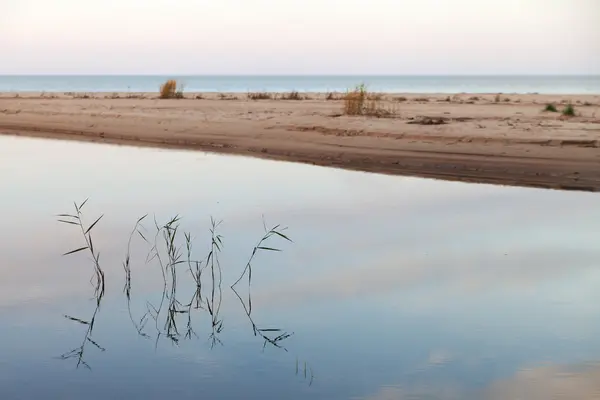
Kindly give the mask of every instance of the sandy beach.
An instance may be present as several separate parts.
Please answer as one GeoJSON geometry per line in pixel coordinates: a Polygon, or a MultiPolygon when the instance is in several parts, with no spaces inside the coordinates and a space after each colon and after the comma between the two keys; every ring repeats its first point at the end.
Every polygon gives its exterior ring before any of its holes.
{"type": "Polygon", "coordinates": [[[301,93],[302,100],[286,100],[282,94],[265,96],[269,99],[251,100],[247,93],[185,93],[185,99],[158,99],[155,93],[0,93],[0,133],[5,134],[147,146],[190,149],[305,163],[372,172],[475,182],[573,190],[600,191],[600,96],[587,95],[495,94],[378,94],[373,97],[385,112],[381,117],[342,115],[342,94],[301,93]],[[576,117],[564,117],[559,111],[568,103],[575,105],[576,117]],[[555,103],[559,112],[543,111],[546,103],[555,103]]]}

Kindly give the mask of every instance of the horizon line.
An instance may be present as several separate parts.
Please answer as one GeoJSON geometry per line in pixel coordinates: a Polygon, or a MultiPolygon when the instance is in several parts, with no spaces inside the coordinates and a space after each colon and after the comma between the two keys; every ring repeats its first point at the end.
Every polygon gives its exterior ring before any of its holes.
{"type": "Polygon", "coordinates": [[[600,73],[596,73],[590,74],[586,73],[572,74],[535,74],[531,73],[509,74],[493,74],[489,73],[477,74],[370,74],[366,73],[350,74],[197,74],[175,73],[142,73],[138,74],[132,73],[0,73],[0,76],[42,76],[49,77],[72,76],[90,77],[107,76],[119,76],[138,77],[142,76],[151,77],[187,76],[202,77],[364,77],[362,76],[371,77],[600,77],[600,73]]]}

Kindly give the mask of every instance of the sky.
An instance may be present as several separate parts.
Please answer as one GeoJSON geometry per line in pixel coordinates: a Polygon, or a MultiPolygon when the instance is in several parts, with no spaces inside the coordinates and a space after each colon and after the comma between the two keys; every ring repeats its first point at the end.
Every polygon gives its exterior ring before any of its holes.
{"type": "Polygon", "coordinates": [[[594,0],[342,0],[0,0],[0,74],[366,74],[600,74],[600,0],[594,0]]]}

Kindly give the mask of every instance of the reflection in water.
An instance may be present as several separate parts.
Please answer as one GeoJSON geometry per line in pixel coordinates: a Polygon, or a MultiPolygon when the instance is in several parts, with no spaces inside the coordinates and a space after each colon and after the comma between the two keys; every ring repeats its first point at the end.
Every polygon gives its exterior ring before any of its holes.
{"type": "MultiPolygon", "coordinates": [[[[141,149],[82,143],[0,137],[0,174],[3,185],[2,220],[10,229],[0,246],[0,399],[130,398],[233,399],[237,398],[346,400],[351,399],[511,399],[524,392],[523,399],[552,398],[552,392],[568,393],[567,398],[593,399],[599,377],[579,365],[600,360],[600,277],[598,241],[600,210],[599,195],[412,179],[193,152],[141,149]],[[176,309],[191,308],[188,314],[175,313],[179,344],[161,334],[153,351],[158,333],[147,302],[159,307],[164,282],[157,258],[145,264],[156,233],[153,215],[163,227],[175,210],[182,215],[181,230],[194,232],[190,260],[204,260],[211,249],[209,214],[225,220],[217,229],[226,245],[218,255],[223,270],[221,307],[215,321],[223,321],[218,343],[211,349],[212,318],[205,300],[212,298],[211,268],[201,263],[201,291],[186,263],[177,266],[176,309]],[[256,336],[240,302],[228,287],[240,277],[257,239],[263,236],[259,214],[266,209],[275,222],[284,221],[293,228],[293,247],[282,240],[274,243],[286,252],[257,254],[252,270],[251,317],[260,328],[282,327],[296,334],[282,342],[289,354],[270,345],[262,352],[263,338],[256,336]],[[84,338],[89,325],[63,319],[63,313],[90,322],[97,304],[92,299],[94,267],[87,250],[60,258],[60,254],[85,245],[80,227],[56,222],[56,212],[75,213],[69,198],[79,199],[83,191],[92,198],[83,208],[85,228],[106,213],[91,232],[107,286],[89,338],[107,350],[103,352],[84,338]],[[296,353],[318,366],[319,378],[311,387],[294,375],[296,353]],[[138,217],[146,213],[150,209],[139,230],[151,244],[134,231],[131,243],[129,297],[124,266],[128,240],[138,217]],[[83,359],[94,369],[74,368],[78,359],[51,360],[66,351],[85,343],[83,359]],[[256,187],[257,175],[270,183],[256,187]]],[[[234,288],[248,304],[247,275],[234,288]]],[[[165,300],[157,326],[164,332],[169,301],[165,300]]],[[[183,231],[178,234],[184,261],[188,259],[183,231]]],[[[217,283],[214,308],[219,308],[217,283]]],[[[304,361],[297,360],[301,377],[304,361]]]]}
{"type": "Polygon", "coordinates": [[[253,331],[255,336],[260,336],[264,341],[263,348],[268,343],[278,348],[282,348],[286,351],[285,347],[281,347],[280,342],[290,337],[292,335],[277,328],[258,328],[252,317],[251,285],[252,277],[252,263],[258,251],[281,251],[278,249],[265,246],[265,244],[272,236],[277,236],[291,242],[291,240],[279,230],[279,225],[268,230],[264,224],[265,234],[254,248],[245,268],[239,278],[231,286],[231,288],[239,300],[243,307],[246,314],[252,325],[253,331]],[[248,297],[245,303],[239,293],[235,290],[235,286],[241,281],[247,273],[248,279],[248,297]],[[277,336],[268,336],[272,334],[277,334],[277,336]]]}
{"type": "Polygon", "coordinates": [[[583,400],[600,399],[600,363],[585,363],[577,365],[555,365],[521,370],[513,377],[493,383],[485,394],[485,398],[490,400],[513,399],[543,400],[547,399],[568,400],[583,400]]]}
{"type": "Polygon", "coordinates": [[[59,358],[64,360],[73,358],[77,360],[77,368],[82,365],[89,369],[92,369],[84,359],[84,352],[87,344],[90,343],[98,349],[102,351],[106,350],[98,344],[92,337],[92,333],[95,325],[95,319],[100,309],[100,305],[104,294],[104,289],[103,284],[95,287],[95,309],[90,319],[85,320],[67,315],[65,315],[65,318],[87,326],[87,328],[81,345],[61,355],[59,358]]]}
{"type": "Polygon", "coordinates": [[[571,365],[550,365],[532,368],[522,368],[514,376],[496,381],[480,390],[476,390],[453,383],[429,383],[425,385],[420,382],[415,382],[411,384],[384,386],[375,394],[366,397],[362,400],[389,400],[422,399],[457,400],[468,399],[495,400],[515,400],[519,399],[530,400],[593,400],[600,399],[600,363],[594,362],[571,365]]]}
{"type": "Polygon", "coordinates": [[[106,350],[91,338],[95,324],[96,317],[100,309],[101,302],[104,296],[105,290],[104,273],[99,263],[100,253],[94,249],[92,237],[92,230],[103,216],[98,217],[87,229],[82,220],[82,210],[87,201],[87,199],[79,205],[74,204],[75,214],[59,214],[59,222],[76,226],[80,229],[86,246],[79,247],[64,254],[69,255],[88,250],[92,258],[94,269],[94,294],[96,305],[92,316],[87,320],[65,315],[65,318],[87,326],[83,341],[80,346],[65,353],[60,356],[61,359],[69,359],[73,358],[77,359],[77,367],[82,365],[89,369],[91,369],[88,363],[83,360],[86,344],[90,343],[102,351],[106,350]]]}
{"type": "MultiPolygon", "coordinates": [[[[220,315],[223,298],[222,286],[223,278],[219,255],[223,248],[223,237],[217,232],[220,223],[211,218],[209,253],[203,259],[195,259],[191,233],[180,231],[180,216],[175,216],[163,225],[154,220],[155,233],[151,237],[143,224],[146,219],[146,215],[137,220],[128,240],[127,251],[123,265],[125,276],[124,292],[130,320],[138,335],[146,339],[154,338],[156,347],[160,338],[164,337],[176,345],[182,340],[198,337],[193,320],[204,311],[210,316],[210,333],[208,337],[212,349],[216,344],[223,344],[219,336],[223,329],[223,320],[220,315]],[[132,241],[139,237],[148,248],[145,264],[156,263],[161,271],[163,286],[159,301],[144,300],[146,311],[137,318],[132,309],[132,241]],[[153,328],[148,328],[148,320],[154,321],[153,328]],[[181,295],[182,290],[188,294],[187,298],[181,295]],[[192,279],[186,279],[188,272],[192,279]],[[181,238],[183,232],[183,244],[181,238]]],[[[80,229],[86,244],[64,254],[70,255],[88,250],[92,257],[94,272],[93,280],[96,305],[91,318],[86,320],[69,316],[64,317],[87,326],[82,345],[60,356],[61,359],[77,358],[77,367],[82,365],[91,370],[84,358],[85,345],[90,343],[100,350],[105,350],[91,337],[105,292],[105,277],[99,261],[100,253],[93,247],[92,230],[100,220],[102,216],[86,227],[81,212],[87,200],[79,205],[75,204],[75,214],[59,214],[60,222],[76,226],[80,229]]],[[[282,342],[293,335],[283,329],[259,326],[252,316],[252,262],[259,251],[281,251],[268,245],[273,237],[292,242],[278,225],[268,230],[265,224],[265,234],[254,247],[243,271],[230,288],[238,299],[251,326],[253,334],[263,340],[263,349],[268,345],[287,351],[282,342]],[[235,288],[245,276],[248,282],[248,295],[245,301],[235,288]]],[[[312,369],[305,361],[300,369],[300,361],[296,358],[296,374],[304,376],[312,384],[314,377],[312,369]]]]}

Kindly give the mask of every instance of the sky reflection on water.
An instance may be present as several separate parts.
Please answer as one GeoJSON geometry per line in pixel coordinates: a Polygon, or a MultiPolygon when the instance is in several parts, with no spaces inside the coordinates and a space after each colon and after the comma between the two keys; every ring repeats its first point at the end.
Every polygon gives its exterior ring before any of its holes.
{"type": "MultiPolygon", "coordinates": [[[[205,397],[209,398],[450,399],[548,398],[548,393],[564,393],[566,399],[588,398],[598,393],[600,313],[600,203],[596,194],[476,185],[367,174],[286,163],[196,153],[0,137],[0,178],[4,188],[0,216],[7,229],[0,244],[0,398],[114,398],[205,397]],[[222,221],[223,253],[222,345],[212,348],[208,339],[210,320],[204,313],[198,316],[198,339],[180,341],[179,345],[142,339],[130,321],[123,292],[123,264],[129,233],[138,218],[148,212],[162,222],[179,213],[183,229],[193,232],[199,253],[208,249],[210,216],[222,221]],[[95,305],[89,280],[93,270],[84,255],[60,256],[82,240],[73,230],[56,222],[55,214],[72,210],[72,202],[90,198],[85,217],[106,214],[94,230],[94,245],[100,250],[106,275],[106,290],[92,336],[107,351],[88,351],[91,371],[75,370],[73,364],[55,358],[81,342],[82,328],[62,315],[90,315],[95,305]],[[253,247],[263,234],[263,216],[269,225],[286,225],[293,244],[280,243],[283,253],[258,254],[253,273],[252,300],[254,319],[295,333],[286,342],[287,352],[263,347],[229,286],[240,274],[253,247]],[[296,369],[297,358],[301,369],[305,360],[315,371],[311,386],[296,369]]],[[[156,299],[162,290],[160,271],[138,262],[132,266],[134,313],[142,315],[147,299],[156,299]]],[[[144,253],[137,241],[132,256],[141,261],[144,253]]]]}

